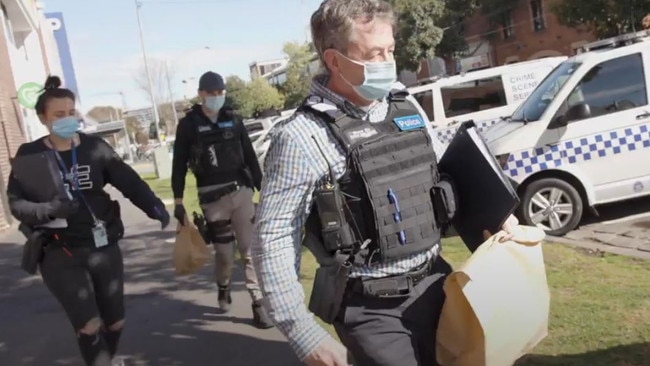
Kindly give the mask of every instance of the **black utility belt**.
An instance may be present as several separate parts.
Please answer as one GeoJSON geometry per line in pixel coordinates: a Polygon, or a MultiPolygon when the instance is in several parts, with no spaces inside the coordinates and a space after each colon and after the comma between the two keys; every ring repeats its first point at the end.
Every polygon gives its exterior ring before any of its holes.
{"type": "Polygon", "coordinates": [[[384,298],[396,298],[408,296],[416,285],[432,274],[436,257],[435,255],[433,258],[406,274],[380,278],[351,278],[348,282],[347,291],[369,297],[384,298]]]}
{"type": "Polygon", "coordinates": [[[214,202],[227,195],[231,193],[239,191],[242,187],[236,181],[234,183],[212,190],[205,192],[199,192],[198,197],[199,195],[199,204],[208,204],[214,202]]]}

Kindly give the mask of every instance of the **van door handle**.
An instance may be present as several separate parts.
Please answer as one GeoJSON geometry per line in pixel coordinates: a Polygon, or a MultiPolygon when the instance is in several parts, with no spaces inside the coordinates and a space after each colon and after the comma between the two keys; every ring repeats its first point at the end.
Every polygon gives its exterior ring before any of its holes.
{"type": "Polygon", "coordinates": [[[650,112],[647,112],[636,116],[636,120],[640,120],[648,118],[650,118],[650,112]]]}

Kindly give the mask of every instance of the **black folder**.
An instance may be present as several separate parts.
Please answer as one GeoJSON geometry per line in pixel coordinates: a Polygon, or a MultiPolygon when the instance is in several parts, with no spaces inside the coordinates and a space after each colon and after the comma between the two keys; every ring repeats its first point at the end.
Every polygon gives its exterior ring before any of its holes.
{"type": "Polygon", "coordinates": [[[56,157],[52,151],[46,151],[44,152],[18,156],[13,159],[12,164],[12,174],[20,186],[22,191],[25,195],[27,200],[38,203],[47,202],[57,198],[64,198],[68,197],[68,193],[65,187],[56,157]]]}
{"type": "Polygon", "coordinates": [[[456,213],[452,221],[453,227],[470,251],[474,252],[484,241],[483,230],[487,230],[493,234],[499,231],[507,219],[514,211],[520,202],[516,191],[490,151],[483,139],[479,134],[474,121],[468,121],[461,124],[456,133],[439,162],[439,168],[441,172],[449,175],[453,182],[456,193],[456,213]]]}

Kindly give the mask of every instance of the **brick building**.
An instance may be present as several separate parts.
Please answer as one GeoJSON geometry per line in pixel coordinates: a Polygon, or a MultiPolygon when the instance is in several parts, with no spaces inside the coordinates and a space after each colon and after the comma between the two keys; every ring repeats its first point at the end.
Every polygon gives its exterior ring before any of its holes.
{"type": "Polygon", "coordinates": [[[446,67],[440,68],[434,60],[423,61],[421,70],[416,77],[419,82],[443,72],[449,75],[485,68],[493,67],[516,62],[563,55],[570,56],[575,54],[575,50],[582,45],[596,39],[594,35],[582,28],[571,28],[560,25],[556,17],[551,10],[551,5],[556,2],[565,0],[519,0],[517,5],[512,9],[495,15],[503,20],[497,25],[491,24],[486,16],[479,11],[471,17],[467,18],[460,26],[459,31],[463,32],[468,46],[468,51],[465,57],[455,60],[446,60],[446,67]]]}
{"type": "Polygon", "coordinates": [[[485,15],[477,14],[467,20],[464,29],[470,53],[475,52],[467,58],[460,60],[464,71],[468,71],[476,67],[483,67],[488,62],[491,67],[521,61],[561,55],[569,56],[574,55],[577,48],[586,43],[595,40],[595,36],[583,28],[571,28],[560,25],[551,9],[552,3],[565,0],[520,0],[515,8],[504,12],[498,15],[503,19],[499,26],[491,26],[485,15]]]}
{"type": "Polygon", "coordinates": [[[13,220],[8,208],[6,193],[6,185],[11,168],[10,161],[21,144],[42,135],[43,128],[37,118],[34,110],[19,104],[17,92],[21,85],[31,81],[43,83],[48,72],[60,75],[61,68],[58,56],[53,50],[53,39],[52,31],[42,12],[41,5],[32,0],[0,0],[0,232],[10,226],[13,220]]]}

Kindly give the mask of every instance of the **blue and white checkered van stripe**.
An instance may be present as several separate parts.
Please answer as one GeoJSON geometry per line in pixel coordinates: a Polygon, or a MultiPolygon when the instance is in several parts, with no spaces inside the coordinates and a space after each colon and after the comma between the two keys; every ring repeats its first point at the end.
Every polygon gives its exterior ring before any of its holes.
{"type": "Polygon", "coordinates": [[[556,146],[540,147],[511,154],[503,171],[512,177],[526,176],[539,171],[558,167],[562,165],[579,163],[642,149],[650,149],[650,124],[644,124],[616,130],[605,132],[562,142],[556,146]]]}
{"type": "MultiPolygon", "coordinates": [[[[436,129],[437,135],[439,140],[444,144],[449,144],[454,136],[459,126],[460,125],[454,125],[449,127],[436,129]]],[[[487,120],[476,122],[477,130],[481,133],[486,131],[487,129],[500,120],[499,118],[494,120],[487,120]]]]}

